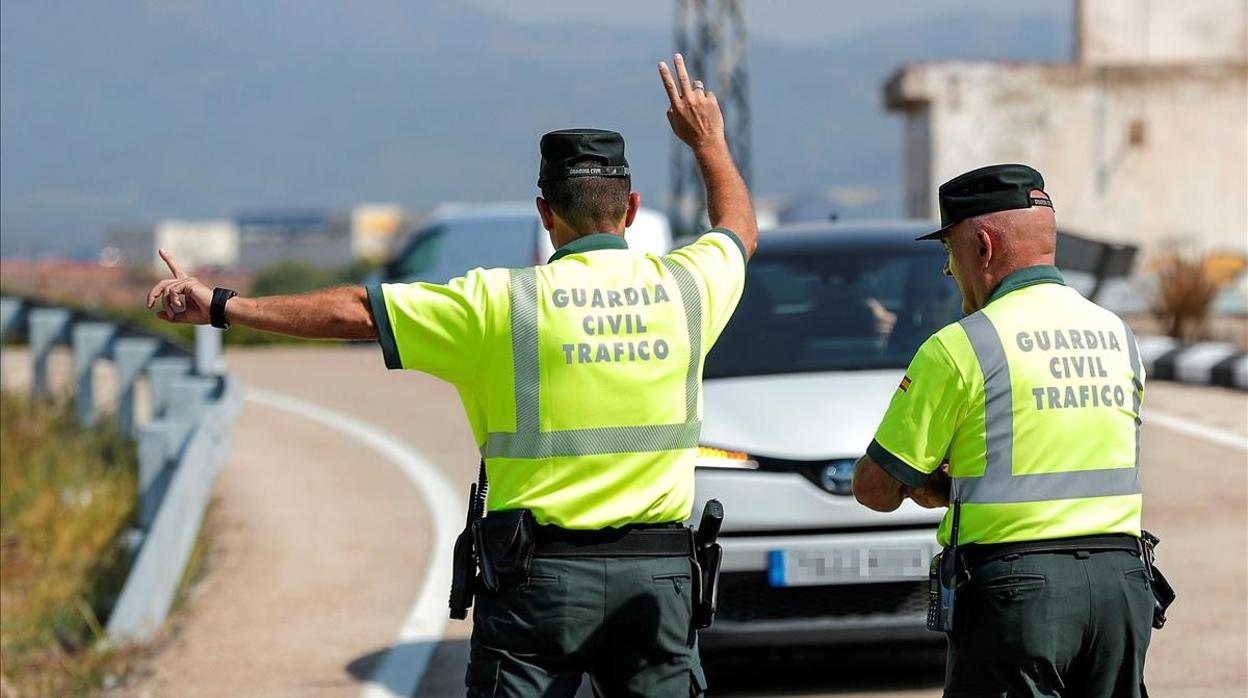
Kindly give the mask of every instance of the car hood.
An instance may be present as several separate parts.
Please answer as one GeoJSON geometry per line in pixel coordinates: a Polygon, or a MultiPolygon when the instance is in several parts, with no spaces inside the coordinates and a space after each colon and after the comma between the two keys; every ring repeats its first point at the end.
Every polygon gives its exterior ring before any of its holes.
{"type": "Polygon", "coordinates": [[[904,373],[901,369],[827,372],[709,379],[704,382],[704,410],[702,440],[707,445],[763,456],[795,460],[858,457],[864,453],[904,373]]]}
{"type": "MultiPolygon", "coordinates": [[[[704,382],[704,413],[702,444],[781,459],[816,461],[859,457],[864,453],[904,373],[899,370],[848,371],[714,379],[704,382]]],[[[925,510],[906,500],[898,510],[887,513],[875,512],[857,503],[851,496],[829,494],[796,472],[743,470],[730,468],[698,468],[694,515],[699,515],[707,499],[718,498],[727,512],[724,531],[757,534],[769,531],[834,531],[841,528],[935,526],[945,511],[941,509],[925,510]]]]}

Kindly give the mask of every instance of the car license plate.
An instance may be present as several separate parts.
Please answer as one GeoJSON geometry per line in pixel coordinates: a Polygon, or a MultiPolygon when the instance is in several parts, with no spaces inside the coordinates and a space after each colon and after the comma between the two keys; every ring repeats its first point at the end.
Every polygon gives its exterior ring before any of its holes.
{"type": "Polygon", "coordinates": [[[844,547],[770,551],[768,577],[770,585],[775,587],[828,585],[927,579],[932,553],[930,546],[900,546],[896,547],[844,547]]]}

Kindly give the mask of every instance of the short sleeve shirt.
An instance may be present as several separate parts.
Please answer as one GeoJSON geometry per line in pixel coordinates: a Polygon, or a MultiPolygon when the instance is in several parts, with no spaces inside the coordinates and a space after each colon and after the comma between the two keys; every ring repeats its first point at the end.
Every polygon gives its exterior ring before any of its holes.
{"type": "MultiPolygon", "coordinates": [[[[387,368],[423,371],[457,385],[465,385],[475,373],[491,329],[506,328],[507,296],[507,269],[475,269],[445,284],[415,283],[374,285],[368,289],[370,306],[378,326],[379,338],[387,368]]],[[[663,256],[689,273],[704,301],[704,351],[710,348],[730,319],[744,288],[745,248],[739,238],[729,229],[715,228],[689,244],[663,256]]],[[[596,234],[570,243],[556,252],[551,261],[582,251],[627,246],[619,236],[596,234]]]]}
{"type": "Polygon", "coordinates": [[[734,233],[724,228],[715,228],[691,244],[675,250],[665,256],[691,271],[705,300],[704,306],[707,310],[706,349],[714,344],[731,318],[744,289],[746,255],[744,245],[734,233]]]}
{"type": "Polygon", "coordinates": [[[966,418],[970,387],[944,343],[951,332],[943,331],[928,338],[918,349],[891,401],[874,439],[867,450],[868,455],[891,475],[904,484],[917,487],[949,457],[949,449],[955,434],[966,418]]]}
{"type": "Polygon", "coordinates": [[[423,283],[382,284],[369,289],[369,298],[387,367],[424,371],[456,385],[489,475],[489,510],[528,508],[540,522],[571,528],[595,529],[638,523],[676,522],[689,517],[693,501],[693,473],[701,422],[701,367],[709,350],[730,319],[745,284],[744,247],[732,232],[716,228],[688,245],[664,255],[629,253],[622,237],[606,234],[589,235],[559,248],[549,264],[535,268],[474,270],[444,285],[423,283]]]}
{"type": "Polygon", "coordinates": [[[420,370],[459,386],[471,382],[485,342],[492,287],[506,282],[505,270],[475,269],[445,284],[419,282],[403,284],[383,284],[369,288],[369,297],[387,368],[420,370]]]}

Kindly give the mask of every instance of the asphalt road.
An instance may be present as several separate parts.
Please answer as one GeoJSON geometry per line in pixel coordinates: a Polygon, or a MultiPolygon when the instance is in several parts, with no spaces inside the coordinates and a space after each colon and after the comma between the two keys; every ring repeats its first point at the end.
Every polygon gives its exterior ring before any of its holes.
{"type": "MultiPolygon", "coordinates": [[[[227,512],[227,525],[214,525],[214,558],[167,648],[156,656],[153,679],[137,687],[136,695],[359,695],[408,613],[436,541],[417,487],[382,457],[345,433],[335,432],[254,401],[245,408],[238,453],[218,483],[216,510],[227,512]],[[271,546],[278,540],[296,541],[298,548],[284,552],[271,546]]],[[[1243,696],[1248,685],[1248,560],[1248,397],[1244,393],[1155,382],[1149,385],[1141,450],[1145,493],[1145,526],[1163,538],[1158,559],[1180,594],[1164,630],[1155,634],[1148,661],[1147,683],[1154,696],[1243,696]]],[[[228,365],[246,384],[348,414],[397,438],[463,490],[475,476],[476,452],[454,389],[424,375],[384,371],[378,351],[368,347],[231,350],[228,365]]],[[[938,697],[944,662],[941,647],[878,647],[793,651],[771,648],[706,658],[713,695],[938,697]]],[[[461,696],[469,626],[453,620],[445,626],[414,696],[461,696]]]]}

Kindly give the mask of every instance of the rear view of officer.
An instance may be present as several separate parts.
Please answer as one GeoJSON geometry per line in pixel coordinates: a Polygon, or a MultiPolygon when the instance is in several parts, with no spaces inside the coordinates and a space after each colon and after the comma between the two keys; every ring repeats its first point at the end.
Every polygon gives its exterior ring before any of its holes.
{"type": "Polygon", "coordinates": [[[939,192],[943,228],[920,239],[941,239],[950,254],[946,269],[961,290],[966,317],[937,331],[919,347],[855,475],[854,495],[873,510],[892,511],[907,497],[926,507],[951,506],[937,534],[945,549],[933,566],[930,628],[949,633],[945,696],[1055,696],[1142,697],[1143,667],[1152,627],[1160,627],[1173,594],[1152,563],[1153,538],[1141,530],[1139,435],[1145,379],[1135,338],[1123,320],[1068,288],[1054,264],[1056,233],[1053,206],[1039,173],[1025,165],[1005,164],[973,170],[942,185],[939,192]]]}
{"type": "Polygon", "coordinates": [[[538,211],[557,251],[546,266],[473,271],[447,285],[384,285],[369,292],[388,366],[426,370],[458,385],[488,473],[488,514],[470,527],[481,569],[477,584],[467,688],[470,696],[571,696],[587,672],[598,692],[610,696],[689,696],[704,692],[692,614],[701,579],[693,567],[690,530],[681,524],[692,512],[694,455],[700,432],[701,367],[706,354],[730,317],[743,288],[745,263],[756,242],[755,222],[747,190],[728,154],[716,99],[687,77],[681,57],[675,58],[679,88],[663,66],[673,130],[692,148],[705,173],[712,230],[693,243],[662,257],[631,252],[623,235],[641,203],[632,186],[622,136],[609,130],[579,129],[550,132],[541,139],[538,211]]]}
{"type": "Polygon", "coordinates": [[[588,672],[597,691],[607,696],[699,696],[705,689],[692,621],[693,597],[701,580],[691,564],[691,532],[680,524],[692,513],[693,458],[700,434],[701,367],[706,354],[729,319],[742,291],[746,259],[755,246],[756,229],[748,192],[729,155],[716,99],[687,77],[681,56],[675,57],[679,88],[663,65],[661,71],[670,99],[669,119],[676,134],[691,146],[706,178],[711,231],[692,244],[661,257],[630,252],[623,234],[639,207],[619,133],[592,129],[556,131],[542,137],[538,210],[557,250],[546,267],[475,271],[443,288],[420,284],[384,286],[371,296],[389,365],[431,370],[459,385],[488,471],[488,515],[477,523],[476,539],[482,572],[476,598],[467,687],[472,696],[571,696],[588,672]]]}

